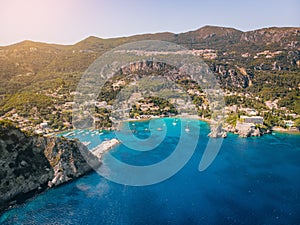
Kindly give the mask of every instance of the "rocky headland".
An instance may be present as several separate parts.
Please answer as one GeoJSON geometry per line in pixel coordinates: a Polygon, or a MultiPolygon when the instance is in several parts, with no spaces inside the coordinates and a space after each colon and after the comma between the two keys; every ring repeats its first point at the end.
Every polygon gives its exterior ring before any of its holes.
{"type": "Polygon", "coordinates": [[[264,129],[259,127],[254,124],[250,123],[241,123],[237,122],[235,126],[227,124],[224,128],[225,131],[226,129],[226,132],[234,133],[240,135],[238,136],[244,138],[249,137],[253,137],[262,136],[263,134],[267,134],[271,132],[270,130],[264,129]]]}
{"type": "Polygon", "coordinates": [[[38,192],[64,183],[81,176],[92,170],[91,166],[94,168],[101,165],[100,159],[90,152],[85,145],[76,140],[72,140],[61,137],[47,137],[35,135],[30,136],[21,131],[9,123],[0,121],[0,212],[6,208],[23,201],[38,192]],[[90,165],[85,161],[84,157],[89,157],[90,162],[95,165],[90,165]]]}

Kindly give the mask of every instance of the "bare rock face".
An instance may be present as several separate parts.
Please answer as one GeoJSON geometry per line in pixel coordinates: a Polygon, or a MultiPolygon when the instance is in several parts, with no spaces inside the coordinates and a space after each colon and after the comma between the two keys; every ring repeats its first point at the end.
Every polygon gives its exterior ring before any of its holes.
{"type": "Polygon", "coordinates": [[[90,151],[98,158],[101,159],[103,155],[106,151],[108,151],[114,147],[115,146],[121,143],[119,142],[121,141],[119,141],[115,138],[112,139],[107,141],[104,141],[99,145],[90,151]]]}
{"type": "Polygon", "coordinates": [[[208,135],[209,137],[216,138],[225,138],[227,137],[227,133],[226,132],[222,127],[222,125],[212,125],[211,127],[211,131],[208,135]]]}
{"type": "Polygon", "coordinates": [[[212,72],[213,71],[216,75],[216,77],[219,81],[222,86],[226,88],[233,87],[241,88],[245,88],[251,85],[253,80],[254,76],[250,70],[243,69],[241,68],[237,69],[233,68],[226,68],[228,67],[220,64],[218,65],[211,65],[212,72]]]}
{"type": "Polygon", "coordinates": [[[244,137],[257,136],[261,136],[262,134],[260,130],[258,129],[260,128],[256,128],[254,124],[248,123],[237,123],[236,126],[237,133],[238,133],[240,137],[244,137]]]}
{"type": "Polygon", "coordinates": [[[87,172],[91,170],[91,167],[87,163],[82,154],[88,154],[88,158],[94,158],[94,163],[101,165],[97,158],[93,157],[93,156],[89,151],[86,146],[85,146],[78,141],[65,139],[65,138],[52,137],[47,139],[46,138],[46,143],[44,153],[49,162],[51,167],[54,171],[54,176],[52,180],[48,181],[48,187],[56,186],[71,180],[76,177],[83,175],[87,172]]]}
{"type": "Polygon", "coordinates": [[[0,211],[8,206],[10,201],[26,196],[30,192],[58,185],[85,174],[92,169],[86,162],[83,155],[86,155],[94,161],[95,165],[100,165],[100,161],[82,144],[79,141],[56,137],[28,136],[13,126],[6,122],[0,122],[0,211]]]}

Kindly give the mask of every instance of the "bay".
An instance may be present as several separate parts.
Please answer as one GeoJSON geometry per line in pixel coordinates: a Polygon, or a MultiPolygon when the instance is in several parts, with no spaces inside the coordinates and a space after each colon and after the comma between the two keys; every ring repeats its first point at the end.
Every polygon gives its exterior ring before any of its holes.
{"type": "MultiPolygon", "coordinates": [[[[200,133],[197,147],[192,157],[180,171],[170,178],[157,184],[137,187],[119,184],[110,181],[93,172],[74,181],[43,193],[17,207],[5,212],[0,218],[0,224],[122,224],[126,225],[137,224],[300,224],[300,136],[296,135],[275,133],[261,137],[243,138],[230,134],[224,140],[219,153],[214,161],[205,171],[199,172],[198,167],[208,140],[209,126],[205,122],[189,120],[190,135],[193,135],[193,126],[200,126],[200,133]]],[[[109,154],[120,160],[129,164],[140,166],[153,164],[167,158],[175,150],[180,134],[180,125],[178,120],[175,126],[173,118],[158,119],[151,128],[148,121],[138,122],[130,122],[130,128],[135,131],[135,137],[145,139],[152,135],[159,135],[165,128],[166,134],[162,143],[153,150],[145,152],[138,152],[131,149],[122,144],[113,149],[109,154]]],[[[115,137],[114,132],[99,132],[84,130],[86,131],[76,131],[68,137],[90,142],[89,149],[93,148],[101,142],[115,137]]],[[[104,164],[109,163],[104,156],[104,164]]]]}

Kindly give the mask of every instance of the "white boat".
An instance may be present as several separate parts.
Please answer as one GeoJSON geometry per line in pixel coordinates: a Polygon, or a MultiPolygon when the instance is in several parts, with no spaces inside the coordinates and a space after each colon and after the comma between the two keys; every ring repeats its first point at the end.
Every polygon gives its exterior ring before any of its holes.
{"type": "Polygon", "coordinates": [[[172,124],[174,126],[176,126],[178,121],[179,120],[175,119],[174,120],[172,124]]]}
{"type": "Polygon", "coordinates": [[[188,124],[188,122],[185,128],[185,131],[187,132],[191,132],[190,131],[188,124]]]}

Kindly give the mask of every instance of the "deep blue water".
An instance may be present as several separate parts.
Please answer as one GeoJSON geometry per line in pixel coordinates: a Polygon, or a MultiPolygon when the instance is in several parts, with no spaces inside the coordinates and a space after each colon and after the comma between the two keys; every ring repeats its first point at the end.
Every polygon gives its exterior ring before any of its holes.
{"type": "MultiPolygon", "coordinates": [[[[215,160],[208,169],[202,172],[198,172],[198,166],[208,139],[209,126],[205,123],[200,122],[201,129],[198,146],[190,161],[177,174],[161,183],[147,186],[136,187],[117,184],[107,180],[94,172],[68,184],[52,189],[5,213],[0,218],[0,224],[123,224],[229,224],[300,224],[300,135],[281,134],[267,135],[261,137],[243,139],[231,134],[224,141],[220,151],[215,160]]],[[[122,161],[136,165],[150,165],[169,156],[178,142],[179,129],[172,125],[173,119],[165,119],[166,125],[163,129],[168,129],[167,135],[162,144],[152,151],[146,152],[137,152],[121,145],[112,150],[111,154],[122,161]]],[[[90,149],[94,147],[103,140],[114,137],[113,133],[98,134],[85,131],[79,134],[77,130],[75,137],[83,141],[91,141],[90,149]]],[[[136,137],[145,138],[149,137],[147,122],[135,122],[136,137]]],[[[190,125],[191,133],[196,122],[191,120],[190,125]]],[[[152,134],[159,135],[159,131],[155,130],[152,134]]],[[[159,127],[162,120],[157,120],[159,127]]]]}

